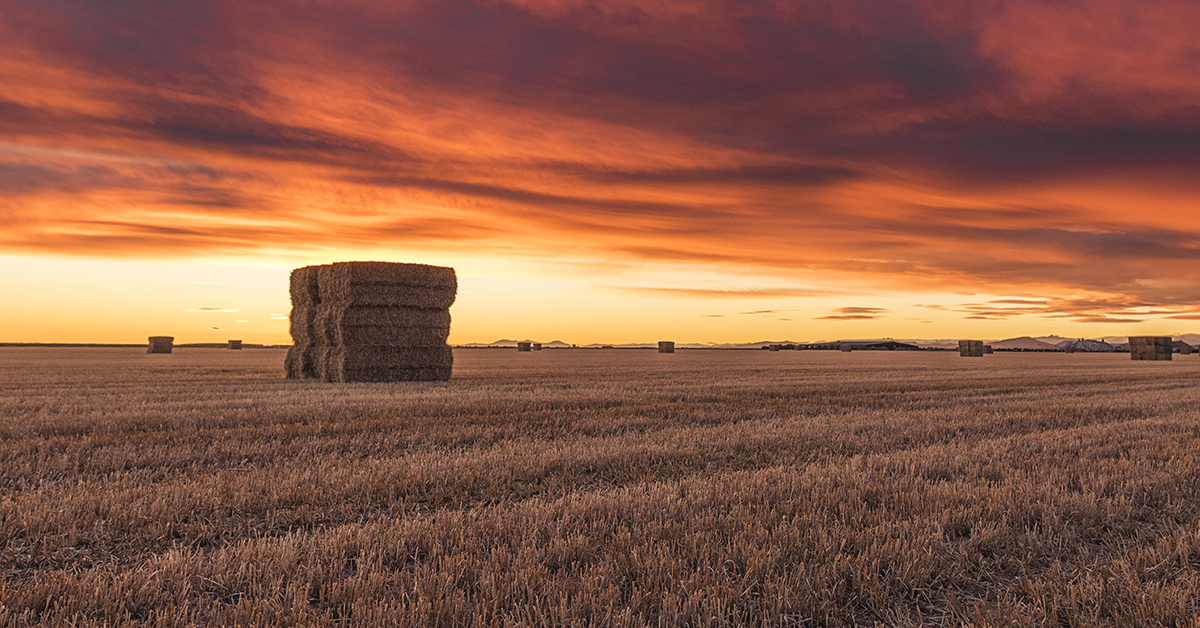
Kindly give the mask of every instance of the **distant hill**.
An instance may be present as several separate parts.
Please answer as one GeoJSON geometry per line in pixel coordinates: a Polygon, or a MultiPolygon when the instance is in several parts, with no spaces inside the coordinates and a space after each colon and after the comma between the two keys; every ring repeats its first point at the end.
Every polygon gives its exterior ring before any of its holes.
{"type": "Polygon", "coordinates": [[[988,343],[996,350],[1009,350],[1060,351],[1061,347],[1027,336],[1002,340],[988,343]]]}

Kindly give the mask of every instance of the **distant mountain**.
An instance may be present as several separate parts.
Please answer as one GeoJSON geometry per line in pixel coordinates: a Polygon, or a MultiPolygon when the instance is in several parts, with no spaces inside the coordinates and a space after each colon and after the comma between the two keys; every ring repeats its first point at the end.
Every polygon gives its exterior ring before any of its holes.
{"type": "Polygon", "coordinates": [[[1049,351],[1059,351],[1061,348],[1049,343],[1026,336],[1008,339],[988,343],[996,350],[1026,350],[1049,351]]]}
{"type": "MultiPolygon", "coordinates": [[[[461,347],[497,347],[516,348],[519,342],[539,342],[531,340],[499,339],[490,343],[466,343],[455,345],[461,347]]],[[[575,346],[559,340],[542,343],[543,348],[570,348],[575,346]]]]}

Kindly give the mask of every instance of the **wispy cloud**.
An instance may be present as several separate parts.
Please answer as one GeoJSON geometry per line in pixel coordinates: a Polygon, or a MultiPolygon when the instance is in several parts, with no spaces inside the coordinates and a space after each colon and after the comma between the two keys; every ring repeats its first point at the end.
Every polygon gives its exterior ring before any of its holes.
{"type": "Polygon", "coordinates": [[[870,320],[885,317],[883,316],[891,311],[885,308],[852,306],[848,306],[835,309],[823,316],[817,317],[817,320],[870,320]]]}

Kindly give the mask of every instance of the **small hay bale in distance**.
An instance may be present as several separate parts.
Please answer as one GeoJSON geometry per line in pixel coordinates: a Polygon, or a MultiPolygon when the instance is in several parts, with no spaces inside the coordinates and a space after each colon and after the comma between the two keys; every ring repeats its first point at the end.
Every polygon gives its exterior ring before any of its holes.
{"type": "Polygon", "coordinates": [[[658,341],[658,353],[675,353],[675,345],[674,341],[658,341]]]}
{"type": "Polygon", "coordinates": [[[1159,361],[1163,360],[1170,361],[1173,357],[1173,350],[1171,338],[1167,336],[1129,336],[1129,343],[1131,360],[1138,361],[1159,361]]]}
{"type": "Polygon", "coordinates": [[[543,347],[542,348],[542,343],[538,342],[534,342],[533,344],[532,342],[532,350],[535,351],[541,351],[543,347]]]}
{"type": "Polygon", "coordinates": [[[241,340],[228,340],[228,350],[242,350],[243,346],[241,340]]]}
{"type": "Polygon", "coordinates": [[[772,352],[777,352],[781,350],[782,345],[778,344],[772,344],[768,346],[768,350],[772,352]]]}
{"type": "Polygon", "coordinates": [[[984,345],[983,347],[983,351],[985,355],[989,355],[994,354],[994,350],[992,346],[990,345],[984,345]]]}
{"type": "Polygon", "coordinates": [[[152,336],[148,338],[148,353],[153,353],[168,354],[172,353],[173,347],[173,337],[167,336],[152,336]]]}
{"type": "Polygon", "coordinates": [[[848,343],[844,343],[840,345],[840,352],[853,352],[853,345],[848,343]]]}
{"type": "Polygon", "coordinates": [[[984,353],[983,345],[983,341],[979,340],[959,340],[959,347],[960,357],[983,357],[984,353]]]}
{"type": "Polygon", "coordinates": [[[525,341],[519,341],[517,344],[517,348],[518,352],[530,352],[532,349],[532,343],[525,341]]]}

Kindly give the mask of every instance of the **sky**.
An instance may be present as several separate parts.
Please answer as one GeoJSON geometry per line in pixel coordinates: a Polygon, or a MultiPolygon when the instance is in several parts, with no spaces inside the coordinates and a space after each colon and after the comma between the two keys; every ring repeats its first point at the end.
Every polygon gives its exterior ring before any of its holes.
{"type": "Polygon", "coordinates": [[[849,338],[922,338],[1176,334],[1200,329],[1200,16],[1193,0],[987,0],[958,3],[923,0],[726,1],[708,0],[506,0],[112,1],[8,0],[0,9],[0,342],[143,342],[148,335],[174,335],[178,342],[287,342],[288,270],[309,264],[369,259],[453,266],[461,282],[450,342],[464,343],[516,338],[577,343],[809,341],[849,338]]]}

